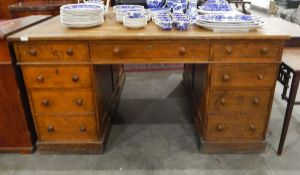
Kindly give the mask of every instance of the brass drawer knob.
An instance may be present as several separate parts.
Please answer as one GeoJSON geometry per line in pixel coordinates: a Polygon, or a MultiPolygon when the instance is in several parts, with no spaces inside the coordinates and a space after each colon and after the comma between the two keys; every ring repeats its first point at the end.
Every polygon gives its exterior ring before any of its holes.
{"type": "Polygon", "coordinates": [[[72,77],[72,81],[75,83],[77,83],[79,80],[79,76],[77,75],[73,75],[72,77]]]}
{"type": "Polygon", "coordinates": [[[44,82],[44,77],[40,75],[41,76],[39,76],[36,78],[37,82],[42,83],[44,82]]]}
{"type": "Polygon", "coordinates": [[[72,48],[68,48],[67,51],[67,55],[72,56],[73,54],[74,53],[72,48]]]}
{"type": "Polygon", "coordinates": [[[76,102],[77,107],[78,106],[82,106],[83,104],[83,100],[82,99],[78,99],[76,102]]]}
{"type": "Polygon", "coordinates": [[[185,47],[180,47],[179,50],[179,54],[181,55],[185,55],[186,54],[186,50],[185,47]]]}
{"type": "Polygon", "coordinates": [[[229,81],[230,80],[230,76],[228,74],[224,74],[222,78],[223,81],[229,81]]]}
{"type": "Polygon", "coordinates": [[[121,49],[119,47],[115,47],[113,50],[113,54],[116,56],[120,55],[121,53],[121,49]]]}
{"type": "Polygon", "coordinates": [[[218,125],[217,127],[217,131],[222,132],[224,131],[224,127],[222,125],[218,125]]]}
{"type": "Polygon", "coordinates": [[[36,49],[30,49],[29,54],[32,56],[36,56],[37,54],[37,53],[36,49]]]}
{"type": "Polygon", "coordinates": [[[83,132],[81,133],[86,132],[87,128],[85,126],[81,126],[80,128],[80,132],[83,132]]]}
{"type": "Polygon", "coordinates": [[[46,99],[42,101],[42,105],[46,107],[48,107],[50,105],[49,100],[46,99]]]}
{"type": "Polygon", "coordinates": [[[264,79],[264,75],[263,74],[259,74],[257,78],[259,79],[257,80],[263,80],[264,79]]]}
{"type": "Polygon", "coordinates": [[[260,103],[260,99],[257,97],[256,96],[253,100],[253,104],[255,105],[259,105],[260,103]]]}
{"type": "Polygon", "coordinates": [[[233,51],[231,47],[227,47],[226,46],[225,51],[228,55],[232,53],[232,51],[233,51]]]}
{"type": "Polygon", "coordinates": [[[220,102],[223,106],[224,105],[226,104],[226,100],[223,98],[221,98],[220,102]]]}
{"type": "Polygon", "coordinates": [[[55,130],[54,126],[50,125],[49,125],[47,129],[48,132],[54,132],[54,128],[55,130]]]}
{"type": "Polygon", "coordinates": [[[269,49],[265,47],[263,47],[263,49],[262,47],[260,51],[261,53],[262,54],[267,54],[269,51],[269,49]]]}
{"type": "Polygon", "coordinates": [[[256,131],[256,127],[254,125],[250,125],[249,128],[250,131],[255,132],[256,131]]]}

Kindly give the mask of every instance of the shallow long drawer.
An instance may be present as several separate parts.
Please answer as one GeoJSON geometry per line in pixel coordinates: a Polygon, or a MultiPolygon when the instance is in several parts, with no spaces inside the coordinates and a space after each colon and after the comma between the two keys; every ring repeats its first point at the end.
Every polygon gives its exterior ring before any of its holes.
{"type": "Polygon", "coordinates": [[[56,66],[22,66],[23,75],[24,75],[25,82],[28,88],[88,88],[92,87],[91,74],[91,68],[88,66],[60,66],[54,65],[56,66]]]}
{"type": "Polygon", "coordinates": [[[73,90],[34,90],[30,91],[31,95],[31,99],[33,107],[34,112],[37,114],[76,114],[80,113],[85,114],[93,114],[95,113],[94,98],[94,92],[91,90],[83,90],[75,89],[73,90]]]}
{"type": "Polygon", "coordinates": [[[89,60],[89,54],[88,43],[86,42],[79,42],[73,41],[75,42],[40,42],[22,43],[18,43],[17,47],[19,52],[18,53],[19,61],[26,62],[73,62],[84,61],[82,62],[89,60]]]}
{"type": "Polygon", "coordinates": [[[241,61],[245,60],[246,61],[250,60],[259,61],[274,61],[279,60],[279,51],[281,46],[281,42],[280,41],[276,41],[270,40],[271,41],[263,40],[255,40],[251,41],[247,40],[248,41],[238,40],[228,40],[224,41],[214,41],[212,45],[212,56],[213,60],[217,60],[226,61],[226,60],[231,61],[237,60],[241,61]]]}
{"type": "Polygon", "coordinates": [[[38,130],[39,141],[71,141],[88,140],[92,141],[97,140],[97,128],[96,121],[94,116],[50,116],[52,117],[46,116],[37,116],[36,119],[38,130]]]}
{"type": "Polygon", "coordinates": [[[217,141],[226,140],[245,140],[243,141],[252,140],[262,140],[264,137],[265,128],[266,120],[266,115],[261,115],[260,117],[257,113],[257,115],[251,116],[235,116],[231,115],[227,116],[209,116],[208,119],[206,136],[206,140],[208,141],[219,140],[217,141]]]}
{"type": "Polygon", "coordinates": [[[210,95],[209,102],[209,112],[210,114],[215,113],[225,113],[223,112],[230,113],[232,112],[237,113],[250,113],[248,112],[254,113],[267,112],[269,108],[269,105],[271,97],[271,90],[212,90],[210,95]]]}
{"type": "Polygon", "coordinates": [[[177,41],[172,41],[119,41],[111,42],[113,41],[90,42],[90,52],[92,61],[105,62],[116,62],[120,61],[127,62],[145,62],[152,63],[150,62],[179,61],[208,61],[210,52],[209,46],[210,47],[209,41],[177,41]]]}
{"type": "Polygon", "coordinates": [[[214,87],[269,87],[273,87],[277,77],[278,66],[280,66],[277,64],[216,64],[212,66],[211,77],[211,86],[214,87]]]}

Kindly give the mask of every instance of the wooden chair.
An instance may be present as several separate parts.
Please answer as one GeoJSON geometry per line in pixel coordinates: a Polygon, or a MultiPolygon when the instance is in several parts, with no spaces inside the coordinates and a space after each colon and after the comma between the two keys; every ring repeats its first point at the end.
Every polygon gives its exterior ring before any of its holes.
{"type": "Polygon", "coordinates": [[[279,145],[277,154],[281,156],[286,137],[294,105],[300,105],[300,102],[295,102],[296,98],[300,80],[300,48],[295,47],[297,48],[286,48],[284,51],[282,64],[280,66],[278,78],[278,81],[284,86],[282,95],[282,99],[286,101],[287,101],[287,105],[282,131],[279,145]],[[288,90],[290,87],[290,91],[288,96],[287,97],[288,90]],[[290,82],[291,86],[289,87],[290,82]]]}

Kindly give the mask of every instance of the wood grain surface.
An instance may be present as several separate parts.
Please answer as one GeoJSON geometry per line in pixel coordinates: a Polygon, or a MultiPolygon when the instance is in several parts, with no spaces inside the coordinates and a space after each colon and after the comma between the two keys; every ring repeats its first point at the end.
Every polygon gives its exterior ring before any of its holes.
{"type": "MultiPolygon", "coordinates": [[[[105,18],[105,22],[101,26],[83,29],[78,29],[68,28],[60,24],[60,16],[54,17],[54,18],[43,23],[35,26],[8,38],[11,40],[20,40],[20,36],[28,37],[29,41],[34,40],[100,40],[98,39],[104,40],[105,39],[116,40],[120,39],[125,40],[141,39],[139,40],[150,39],[167,39],[171,40],[186,39],[192,39],[190,40],[199,39],[289,39],[289,34],[285,30],[281,30],[276,26],[281,25],[277,23],[267,25],[262,29],[255,31],[247,33],[215,33],[205,29],[192,25],[188,31],[179,31],[174,29],[171,31],[164,31],[150,21],[146,28],[133,30],[125,27],[120,23],[115,20],[115,16],[110,10],[105,18]]],[[[269,21],[269,18],[266,20],[269,21]]]]}

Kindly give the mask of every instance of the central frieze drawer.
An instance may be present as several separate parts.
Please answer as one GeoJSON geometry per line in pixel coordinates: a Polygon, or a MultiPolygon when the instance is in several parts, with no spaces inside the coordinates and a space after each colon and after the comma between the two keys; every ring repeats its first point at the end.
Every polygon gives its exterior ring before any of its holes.
{"type": "Polygon", "coordinates": [[[271,95],[271,91],[269,90],[213,90],[211,93],[211,97],[209,100],[209,113],[230,112],[247,113],[252,112],[267,112],[269,108],[269,102],[271,95]]]}
{"type": "Polygon", "coordinates": [[[258,116],[260,115],[250,116],[234,116],[231,115],[227,116],[209,116],[208,118],[207,131],[206,140],[210,141],[213,140],[219,140],[217,141],[226,140],[262,140],[264,135],[266,118],[262,116],[266,116],[264,115],[258,116]]]}
{"type": "Polygon", "coordinates": [[[33,108],[35,113],[40,114],[72,114],[77,113],[94,114],[95,112],[94,102],[93,98],[94,94],[91,90],[80,90],[76,89],[78,90],[70,90],[52,91],[46,90],[48,91],[40,90],[32,90],[31,92],[31,96],[33,108]]]}
{"type": "Polygon", "coordinates": [[[154,60],[152,61],[158,60],[162,61],[167,60],[177,59],[179,58],[195,60],[203,60],[205,61],[209,59],[209,41],[171,41],[145,41],[111,42],[113,41],[107,42],[90,42],[90,49],[91,57],[93,61],[106,61],[121,60],[128,61],[132,60],[136,61],[146,59],[149,61],[154,60]]]}
{"type": "Polygon", "coordinates": [[[37,116],[36,119],[37,124],[38,128],[39,138],[40,141],[66,141],[93,140],[97,140],[97,131],[96,122],[94,116],[50,116],[52,117],[44,116],[37,116]]]}
{"type": "Polygon", "coordinates": [[[89,60],[89,53],[88,44],[84,42],[78,42],[74,41],[76,42],[57,42],[53,43],[49,42],[40,42],[24,43],[20,43],[18,44],[19,56],[20,60],[24,62],[49,62],[53,61],[68,62],[72,62],[85,61],[89,60]]]}
{"type": "Polygon", "coordinates": [[[259,40],[251,41],[238,41],[231,40],[227,41],[214,41],[212,45],[212,49],[213,57],[214,60],[247,60],[247,58],[258,61],[265,60],[279,60],[279,54],[280,46],[280,41],[263,41],[259,40]]]}
{"type": "Polygon", "coordinates": [[[32,88],[60,88],[58,87],[67,88],[88,88],[92,87],[91,78],[91,71],[89,66],[23,66],[22,68],[24,77],[27,87],[32,88]]]}
{"type": "Polygon", "coordinates": [[[276,64],[217,64],[212,66],[211,81],[211,86],[214,87],[254,87],[252,88],[259,87],[273,87],[277,76],[278,65],[276,64]]]}

